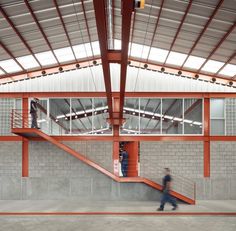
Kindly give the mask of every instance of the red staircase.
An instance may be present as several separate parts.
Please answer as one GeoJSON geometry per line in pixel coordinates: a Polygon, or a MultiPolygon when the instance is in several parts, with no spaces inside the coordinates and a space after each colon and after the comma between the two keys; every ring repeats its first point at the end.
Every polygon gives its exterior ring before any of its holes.
{"type": "MultiPolygon", "coordinates": [[[[124,183],[133,182],[139,183],[143,183],[153,188],[161,191],[162,190],[162,186],[160,184],[146,178],[140,177],[130,177],[122,178],[115,175],[88,158],[72,149],[66,145],[58,141],[54,138],[53,137],[48,135],[40,130],[34,128],[30,128],[29,123],[30,124],[28,116],[28,112],[23,113],[21,110],[13,110],[12,115],[12,133],[26,138],[35,137],[40,137],[49,142],[53,144],[59,148],[63,150],[69,154],[77,158],[81,161],[90,166],[96,169],[114,180],[118,182],[124,183]]],[[[195,195],[191,198],[175,191],[171,191],[171,195],[189,204],[195,204],[195,195]]]]}

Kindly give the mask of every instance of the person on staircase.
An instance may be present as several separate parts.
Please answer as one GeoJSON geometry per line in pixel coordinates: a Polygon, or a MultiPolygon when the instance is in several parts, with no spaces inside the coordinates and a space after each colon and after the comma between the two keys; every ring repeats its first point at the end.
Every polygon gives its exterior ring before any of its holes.
{"type": "Polygon", "coordinates": [[[121,169],[123,177],[127,177],[128,167],[128,153],[127,151],[123,149],[121,152],[120,159],[121,165],[121,169]]]}
{"type": "Polygon", "coordinates": [[[31,128],[35,128],[40,129],[40,127],[38,127],[37,119],[37,115],[38,107],[37,105],[39,101],[39,99],[35,98],[33,100],[32,99],[30,103],[30,107],[31,121],[32,119],[31,124],[31,128]]]}
{"type": "Polygon", "coordinates": [[[176,210],[178,207],[178,206],[175,199],[170,195],[170,192],[172,184],[172,177],[170,173],[170,169],[169,168],[165,168],[164,171],[165,171],[165,175],[163,179],[163,195],[162,195],[160,207],[156,210],[159,211],[163,211],[165,206],[166,202],[168,202],[173,206],[172,210],[176,210]]]}

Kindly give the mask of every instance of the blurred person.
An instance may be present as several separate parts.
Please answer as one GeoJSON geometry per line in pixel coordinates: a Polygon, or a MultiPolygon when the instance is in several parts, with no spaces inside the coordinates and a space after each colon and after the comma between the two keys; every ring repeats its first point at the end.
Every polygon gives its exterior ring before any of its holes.
{"type": "Polygon", "coordinates": [[[121,153],[120,155],[121,169],[123,177],[127,177],[128,167],[128,155],[127,151],[123,149],[120,153],[121,153]]]}
{"type": "Polygon", "coordinates": [[[170,191],[172,186],[172,177],[170,173],[170,169],[169,168],[165,168],[164,171],[165,177],[164,175],[163,182],[163,195],[162,195],[160,207],[156,210],[159,211],[163,211],[165,206],[166,202],[168,202],[173,206],[172,210],[176,210],[178,207],[178,206],[175,199],[170,195],[170,191]]]}
{"type": "Polygon", "coordinates": [[[31,121],[32,119],[31,124],[31,128],[35,128],[40,129],[38,126],[37,120],[37,116],[38,106],[37,105],[39,101],[39,99],[35,98],[33,100],[32,99],[30,103],[30,107],[31,121]]]}

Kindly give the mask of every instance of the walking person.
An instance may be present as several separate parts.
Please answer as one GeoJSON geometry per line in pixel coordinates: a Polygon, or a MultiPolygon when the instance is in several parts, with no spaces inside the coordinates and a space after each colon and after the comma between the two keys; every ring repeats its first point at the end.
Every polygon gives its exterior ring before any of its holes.
{"type": "Polygon", "coordinates": [[[173,206],[172,210],[176,210],[178,207],[178,206],[175,199],[170,195],[170,191],[172,186],[172,177],[170,173],[170,169],[169,168],[165,168],[165,175],[163,179],[163,195],[162,195],[160,207],[156,210],[159,211],[163,211],[165,206],[166,202],[168,202],[173,206]]]}
{"type": "Polygon", "coordinates": [[[121,169],[123,177],[127,177],[128,167],[128,154],[126,150],[122,150],[121,152],[120,159],[121,165],[121,169]]]}
{"type": "Polygon", "coordinates": [[[37,109],[38,111],[37,103],[40,101],[36,98],[35,97],[32,101],[31,99],[30,106],[31,121],[32,119],[31,124],[31,128],[35,128],[40,129],[38,126],[37,119],[37,109]]]}

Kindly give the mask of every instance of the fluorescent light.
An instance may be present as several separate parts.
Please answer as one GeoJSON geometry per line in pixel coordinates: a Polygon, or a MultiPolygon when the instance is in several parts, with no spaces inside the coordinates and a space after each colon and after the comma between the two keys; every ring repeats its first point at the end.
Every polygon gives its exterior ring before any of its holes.
{"type": "Polygon", "coordinates": [[[7,59],[9,60],[5,60],[0,62],[0,66],[8,73],[14,73],[12,72],[22,71],[21,67],[12,59],[7,59]]]}
{"type": "Polygon", "coordinates": [[[65,47],[67,48],[63,48],[54,50],[55,53],[59,61],[59,62],[63,62],[70,61],[75,59],[72,51],[71,47],[65,47]]]}
{"type": "Polygon", "coordinates": [[[187,56],[186,54],[178,53],[180,52],[175,52],[171,51],[167,60],[166,63],[171,64],[177,66],[181,66],[186,58],[187,56]]]}
{"type": "Polygon", "coordinates": [[[168,53],[168,51],[163,49],[155,48],[151,48],[149,58],[149,60],[152,60],[158,62],[164,62],[168,53]]]}
{"type": "Polygon", "coordinates": [[[220,74],[232,77],[236,75],[236,65],[228,64],[220,71],[220,74]]]}
{"type": "Polygon", "coordinates": [[[41,64],[42,65],[46,66],[47,65],[56,64],[57,62],[51,51],[46,51],[48,52],[43,52],[35,54],[35,55],[41,64]]]}
{"type": "Polygon", "coordinates": [[[189,57],[186,62],[184,66],[185,67],[187,67],[193,69],[199,69],[206,59],[194,56],[189,56],[189,57]]]}
{"type": "Polygon", "coordinates": [[[32,55],[26,55],[28,56],[24,56],[17,58],[16,58],[22,66],[26,69],[35,68],[35,67],[39,67],[39,65],[35,59],[32,55]]]}
{"type": "Polygon", "coordinates": [[[202,70],[205,71],[212,73],[216,73],[224,64],[225,63],[213,60],[209,60],[203,67],[202,70]]]}

